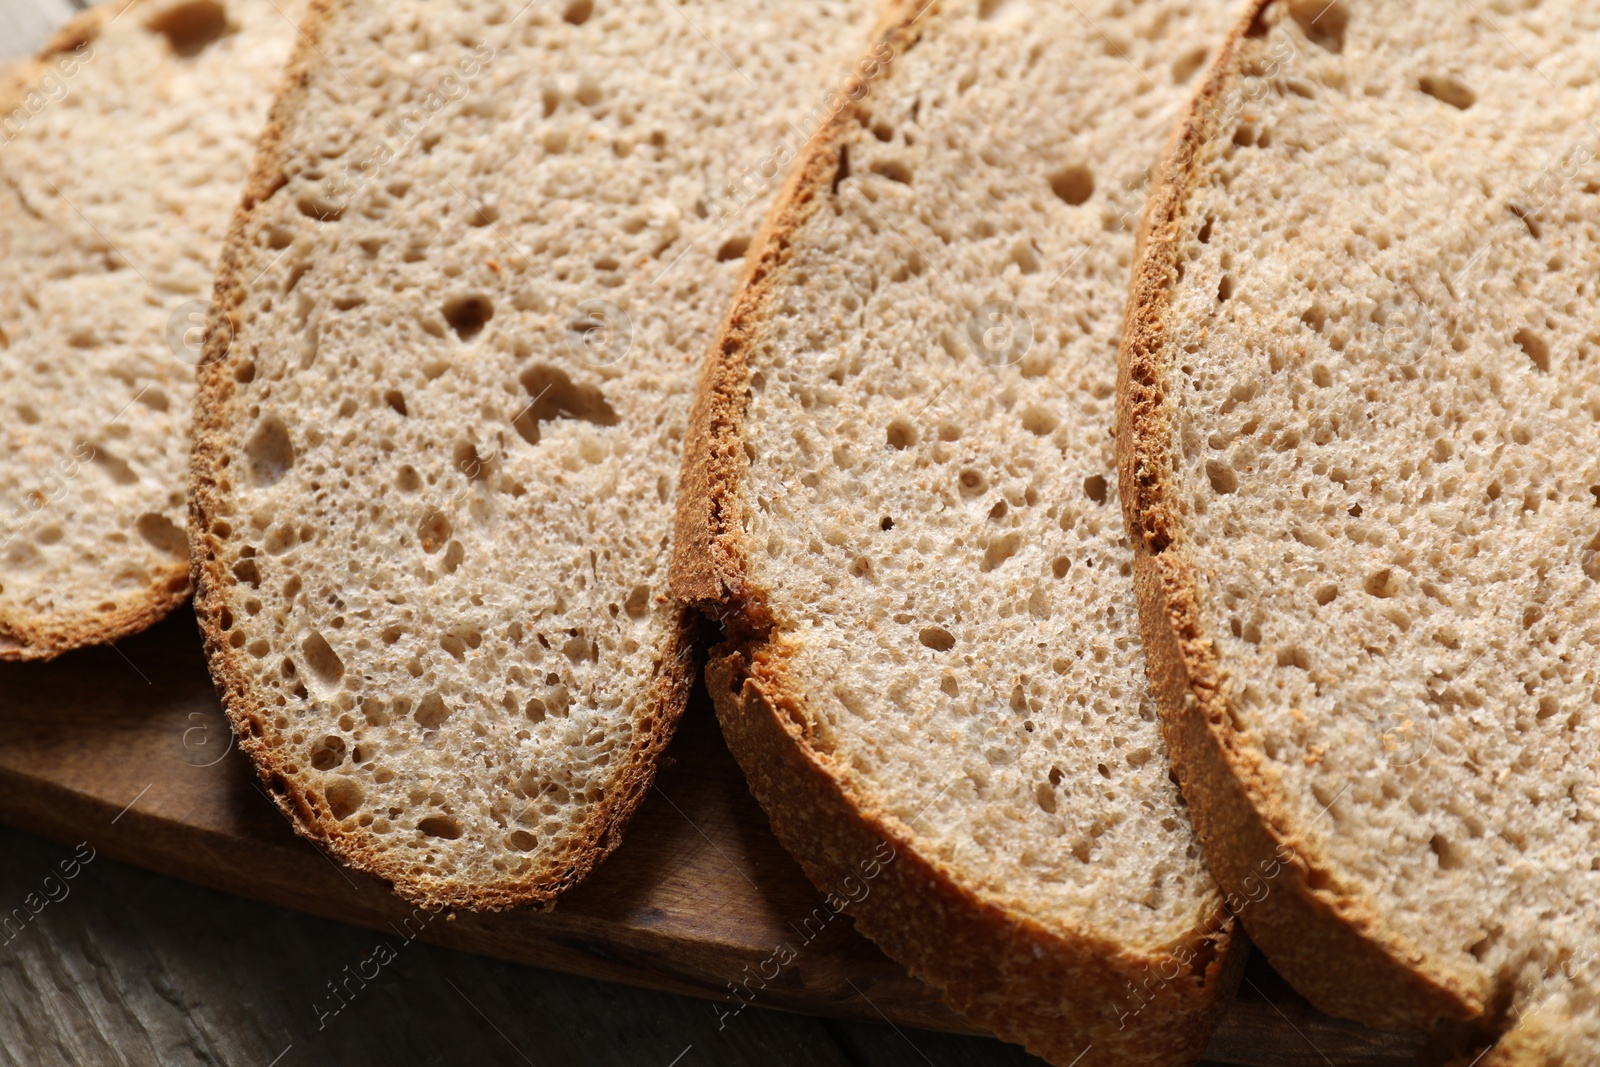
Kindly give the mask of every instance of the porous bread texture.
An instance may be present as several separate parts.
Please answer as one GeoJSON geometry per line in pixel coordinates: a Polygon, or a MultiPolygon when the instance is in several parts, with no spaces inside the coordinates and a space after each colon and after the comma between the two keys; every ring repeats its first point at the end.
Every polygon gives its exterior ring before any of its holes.
{"type": "Polygon", "coordinates": [[[901,853],[889,884],[853,908],[860,926],[973,1020],[1055,1062],[1111,1062],[1185,1063],[1200,1054],[1226,987],[1228,925],[1169,770],[1139,650],[1129,547],[1116,506],[1112,422],[1119,317],[1148,173],[1207,53],[1234,21],[1237,5],[1203,0],[1069,5],[1010,0],[911,7],[888,46],[895,56],[862,101],[824,132],[770,217],[748,279],[707,362],[686,459],[673,570],[677,594],[727,622],[733,642],[714,654],[709,685],[728,737],[783,841],[828,889],[883,836],[901,853]]]}
{"type": "Polygon", "coordinates": [[[1452,3],[1266,2],[1217,66],[1185,127],[1170,182],[1153,199],[1123,347],[1120,441],[1124,506],[1141,543],[1145,647],[1170,670],[1160,694],[1175,757],[1215,874],[1229,890],[1264,848],[1296,857],[1243,922],[1286,977],[1322,1007],[1378,1025],[1423,1027],[1449,1016],[1514,1030],[1485,1062],[1593,1063],[1600,1051],[1594,930],[1600,917],[1600,811],[1594,790],[1600,690],[1600,337],[1594,330],[1600,250],[1600,137],[1586,119],[1600,103],[1600,9],[1568,0],[1460,9],[1452,3]]]}
{"type": "Polygon", "coordinates": [[[745,246],[777,181],[761,167],[865,43],[874,11],[869,0],[770,6],[749,0],[663,4],[647,0],[574,0],[559,6],[493,2],[463,4],[331,2],[315,8],[227,252],[207,354],[228,354],[203,372],[194,468],[197,602],[224,702],[270,790],[301,831],[427,906],[499,907],[550,902],[614,847],[683,708],[693,668],[681,613],[667,596],[666,551],[693,370],[735,286],[745,246]]]}
{"type": "Polygon", "coordinates": [[[44,659],[80,645],[105,642],[149,626],[186,598],[189,592],[184,494],[194,367],[216,257],[237,199],[303,4],[253,0],[143,0],[91,10],[69,24],[17,79],[0,90],[0,366],[0,659],[44,659]]]}

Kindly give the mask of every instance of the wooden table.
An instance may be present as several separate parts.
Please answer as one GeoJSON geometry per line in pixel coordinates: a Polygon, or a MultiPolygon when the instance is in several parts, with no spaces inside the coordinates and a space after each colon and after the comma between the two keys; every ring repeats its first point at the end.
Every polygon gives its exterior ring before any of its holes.
{"type": "MultiPolygon", "coordinates": [[[[71,850],[24,841],[0,878],[0,908],[36,892],[63,896],[0,950],[0,975],[10,975],[10,950],[76,976],[57,987],[94,1000],[75,1015],[52,1004],[63,995],[39,979],[6,991],[15,1022],[0,1017],[0,1050],[17,1041],[100,1041],[115,1050],[144,1038],[116,1020],[133,1011],[128,975],[159,969],[174,991],[160,1012],[182,1009],[174,1028],[201,1026],[200,1004],[228,1019],[282,1005],[257,1024],[245,1063],[295,1042],[301,1050],[325,1041],[445,1040],[438,1023],[389,972],[405,975],[415,959],[441,959],[505,1012],[490,1011],[468,987],[442,1005],[472,1004],[505,1033],[531,1024],[514,1005],[524,986],[562,1004],[563,1034],[588,1034],[568,1017],[594,1018],[608,1038],[633,1033],[645,1016],[703,1050],[758,1041],[766,1064],[808,1063],[852,1034],[893,1035],[878,1062],[922,1062],[915,1047],[983,1048],[987,1063],[1021,1055],[993,1041],[936,1036],[929,1030],[965,1030],[965,1024],[844,921],[831,926],[746,1009],[732,1016],[728,983],[770,953],[818,903],[818,894],[774,840],[722,741],[702,693],[693,700],[657,783],[616,853],[550,914],[455,915],[422,924],[415,942],[403,935],[412,909],[372,879],[342,869],[288,829],[234,749],[204,667],[193,617],[186,609],[146,634],[43,664],[0,664],[0,821],[94,851],[79,878],[44,882],[71,850]],[[370,928],[371,935],[252,904],[116,867],[116,859],[238,895],[370,928]],[[433,945],[706,1000],[661,997],[437,951],[433,945]],[[328,990],[356,973],[350,1006],[328,990]],[[767,1007],[827,1016],[847,1023],[783,1017],[767,1007]],[[397,959],[374,969],[380,940],[397,959]],[[113,976],[86,983],[101,958],[113,976]]],[[[1244,1065],[1397,1064],[1410,1061],[1417,1039],[1376,1033],[1314,1013],[1258,960],[1211,1047],[1215,1058],[1244,1065]]],[[[593,1034],[568,1047],[535,1028],[550,1047],[549,1063],[597,1062],[593,1034]]],[[[366,1062],[343,1050],[303,1062],[366,1062]]],[[[171,1062],[165,1055],[104,1062],[171,1062]]],[[[61,1062],[100,1062],[75,1054],[61,1062]]]]}

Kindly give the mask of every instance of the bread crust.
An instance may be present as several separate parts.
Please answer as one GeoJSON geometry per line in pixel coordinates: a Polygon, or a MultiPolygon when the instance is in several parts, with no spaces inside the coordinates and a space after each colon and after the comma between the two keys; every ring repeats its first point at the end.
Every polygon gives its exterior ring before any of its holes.
{"type": "Polygon", "coordinates": [[[1170,300],[1183,238],[1186,203],[1201,174],[1199,151],[1212,137],[1237,75],[1244,41],[1278,0],[1255,0],[1226,41],[1172,136],[1163,171],[1143,215],[1119,357],[1117,450],[1119,481],[1126,526],[1136,545],[1135,585],[1147,665],[1172,759],[1212,873],[1236,907],[1247,932],[1294,987],[1323,1010],[1384,1029],[1429,1029],[1444,1019],[1475,1020],[1488,1010],[1491,991],[1482,979],[1426,961],[1420,948],[1389,930],[1375,903],[1311,853],[1276,780],[1247,736],[1235,728],[1224,698],[1228,672],[1201,620],[1199,579],[1185,550],[1185,535],[1172,477],[1173,409],[1167,398],[1167,339],[1172,315],[1170,300]],[[1276,872],[1262,889],[1263,863],[1276,872]]]}
{"type": "Polygon", "coordinates": [[[620,843],[623,830],[652,784],[660,754],[670,742],[694,681],[692,618],[680,611],[657,658],[658,665],[622,771],[562,853],[549,857],[544,876],[519,885],[465,887],[437,877],[415,878],[375,849],[369,832],[341,827],[321,797],[301,787],[269,740],[272,717],[248,683],[240,651],[227,643],[228,614],[240,608],[229,598],[236,581],[224,562],[231,529],[223,516],[231,513],[226,482],[228,428],[235,423],[239,396],[230,349],[239,324],[238,311],[249,295],[251,275],[244,262],[255,211],[285,185],[284,131],[305,97],[314,64],[320,59],[319,42],[346,0],[312,0],[258,146],[256,161],[219,261],[214,300],[207,327],[192,436],[189,531],[196,612],[212,677],[241,747],[251,758],[268,794],[301,835],[326,848],[342,862],[385,881],[403,898],[431,909],[500,910],[521,907],[543,908],[580,881],[620,843]]]}
{"type": "MultiPolygon", "coordinates": [[[[941,989],[946,1003],[972,1021],[1054,1063],[1071,1064],[1092,1046],[1100,1063],[1187,1064],[1197,1059],[1239,979],[1246,954],[1231,945],[1232,920],[1223,909],[1163,950],[1142,953],[1080,929],[1047,927],[1033,917],[981,897],[944,864],[920,854],[909,828],[848,787],[846,775],[808,733],[804,691],[786,669],[786,636],[774,626],[763,591],[749,580],[739,488],[749,469],[744,446],[750,371],[746,355],[761,336],[778,274],[791,254],[795,234],[818,207],[839,166],[840,137],[854,117],[848,106],[816,133],[802,152],[752,246],[745,278],[702,368],[685,449],[670,575],[675,597],[722,624],[729,639],[712,651],[705,676],[726,740],[777,835],[820,891],[834,894],[886,845],[894,852],[850,911],[859,928],[917,977],[941,989]],[[1081,1015],[1061,1014],[1063,989],[1088,1009],[1081,1015]],[[1168,967],[1164,979],[1152,988],[1151,976],[1168,967]],[[1177,967],[1173,952],[1189,961],[1177,967]]],[[[892,8],[877,36],[897,57],[914,46],[920,34],[915,5],[892,8]]]]}
{"type": "Polygon", "coordinates": [[[1071,1064],[1092,1047],[1099,1063],[1188,1064],[1198,1060],[1242,973],[1245,952],[1229,951],[1231,921],[1223,914],[1166,948],[1190,960],[1169,979],[1177,960],[1167,952],[1142,953],[1082,930],[1047,927],[1032,916],[982,898],[945,864],[921,855],[907,826],[849,788],[841,771],[808,734],[803,693],[784,669],[784,643],[777,639],[721,645],[711,655],[705,677],[726,739],[779,839],[822,893],[855,901],[848,908],[860,929],[915,976],[940,988],[946,1002],[963,1016],[1055,1064],[1071,1064]],[[1057,1014],[1065,990],[1086,1007],[1082,1014],[1057,1014]]]}
{"type": "MultiPolygon", "coordinates": [[[[39,661],[52,659],[75,648],[110,643],[156,624],[190,597],[189,567],[183,562],[174,562],[154,568],[149,584],[139,592],[119,598],[114,608],[107,612],[63,614],[42,618],[9,614],[0,608],[0,661],[39,661]]],[[[137,0],[117,0],[82,11],[58,29],[32,58],[0,80],[0,114],[9,114],[54,58],[95,40],[105,27],[137,0]]]]}

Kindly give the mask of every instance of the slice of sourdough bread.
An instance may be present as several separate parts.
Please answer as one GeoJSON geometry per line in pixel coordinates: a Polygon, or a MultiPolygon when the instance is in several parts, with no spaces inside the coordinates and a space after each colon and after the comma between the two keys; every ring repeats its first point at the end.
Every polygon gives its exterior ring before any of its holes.
{"type": "Polygon", "coordinates": [[[189,594],[184,495],[193,376],[216,257],[249,169],[252,148],[265,120],[271,88],[289,52],[300,4],[264,0],[143,0],[93,9],[77,18],[0,91],[0,363],[0,659],[46,659],[76,646],[110,641],[156,622],[189,594]]]}
{"type": "Polygon", "coordinates": [[[388,3],[346,1],[314,8],[225,256],[197,411],[192,528],[199,608],[213,672],[240,736],[273,795],[301,831],[427,906],[500,907],[550,902],[609,852],[647,788],[685,702],[693,670],[684,615],[667,597],[667,555],[676,478],[697,360],[715,333],[786,144],[870,38],[874,0],[772,6],[755,0],[388,3]]]}
{"type": "Polygon", "coordinates": [[[1237,5],[1216,0],[1060,5],[1043,0],[958,1],[911,7],[874,53],[863,88],[809,148],[756,244],[749,274],[703,372],[685,458],[673,564],[676,595],[725,623],[729,640],[713,652],[707,680],[728,740],[781,839],[824,891],[871,879],[853,912],[861,929],[972,1020],[1056,1063],[1186,1063],[1198,1056],[1230,988],[1229,920],[1204,865],[1165,755],[1137,641],[1130,551],[1116,507],[1111,429],[1118,329],[1146,177],[1211,43],[1220,41],[1237,5]]]}
{"type": "Polygon", "coordinates": [[[1600,733],[1600,343],[1594,270],[1600,259],[1600,136],[1586,118],[1600,106],[1600,8],[1573,0],[1464,12],[1443,0],[1409,3],[1259,1],[1213,70],[1184,125],[1170,174],[1150,205],[1123,344],[1118,446],[1124,511],[1141,550],[1136,566],[1145,646],[1178,771],[1215,876],[1234,892],[1269,859],[1279,872],[1241,918],[1287,979],[1324,1009],[1386,1027],[1425,1027],[1444,1017],[1515,1029],[1485,1063],[1594,1063],[1600,1056],[1595,929],[1600,921],[1600,733]]]}

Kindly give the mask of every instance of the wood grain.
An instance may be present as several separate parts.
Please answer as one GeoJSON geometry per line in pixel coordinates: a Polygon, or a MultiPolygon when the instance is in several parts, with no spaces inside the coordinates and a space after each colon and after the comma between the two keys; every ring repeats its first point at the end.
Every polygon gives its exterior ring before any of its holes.
{"type": "MultiPolygon", "coordinates": [[[[781,943],[797,949],[796,959],[763,986],[758,979],[738,991],[757,1007],[960,1032],[968,1029],[929,988],[910,978],[842,919],[807,925],[821,898],[777,844],[723,745],[702,694],[696,695],[656,786],[617,852],[551,913],[456,914],[427,919],[371,878],[343,870],[292,831],[262,793],[231,739],[206,674],[192,615],[185,611],[150,631],[112,647],[84,650],[46,664],[0,664],[0,821],[69,842],[88,841],[99,853],[217,889],[382,931],[414,930],[421,941],[579,975],[708,998],[738,1008],[734,985],[748,980],[781,943]]],[[[1378,1033],[1318,1015],[1258,961],[1209,1051],[1212,1058],[1245,1065],[1398,1064],[1411,1062],[1420,1043],[1414,1037],[1378,1033]]]]}

